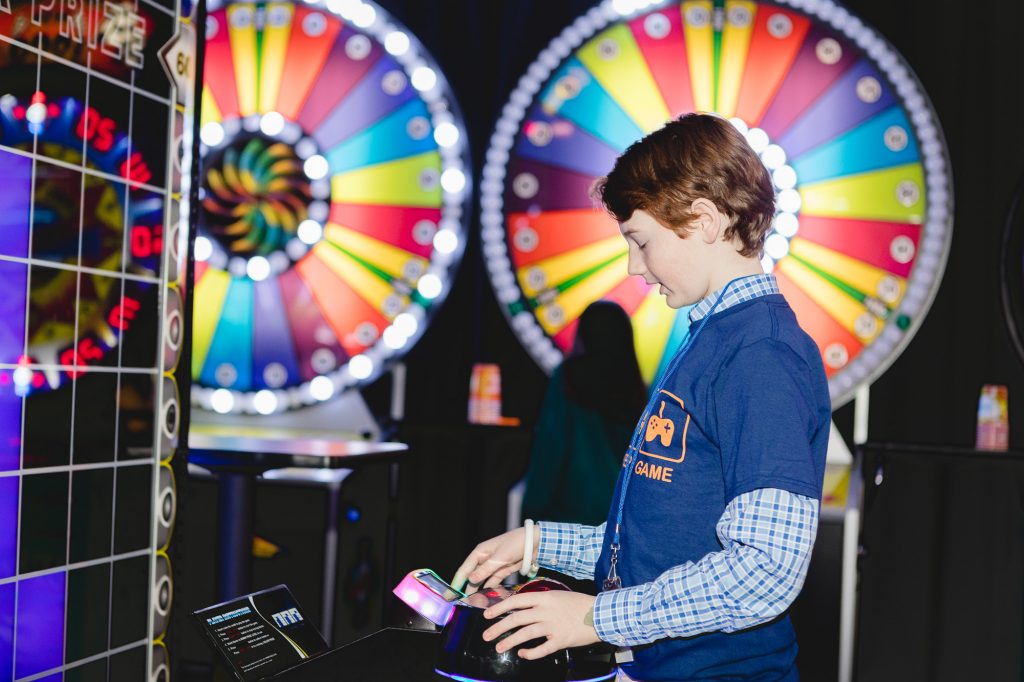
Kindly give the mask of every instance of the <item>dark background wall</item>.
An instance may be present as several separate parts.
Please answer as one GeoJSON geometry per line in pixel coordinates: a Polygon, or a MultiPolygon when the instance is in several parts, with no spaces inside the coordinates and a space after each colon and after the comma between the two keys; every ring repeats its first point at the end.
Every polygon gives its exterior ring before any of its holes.
{"type": "MultiPolygon", "coordinates": [[[[998,265],[1002,225],[1014,189],[1024,169],[1024,59],[1020,36],[1024,15],[1024,3],[987,0],[968,4],[955,0],[849,0],[846,7],[876,29],[900,51],[920,79],[937,112],[949,146],[955,189],[954,235],[946,273],[931,310],[909,347],[871,389],[870,439],[945,444],[973,444],[978,391],[983,383],[1009,384],[1011,410],[1024,388],[1024,369],[1012,349],[1000,303],[998,265]]],[[[418,36],[442,67],[459,99],[469,132],[475,166],[480,170],[494,123],[520,75],[553,37],[593,4],[587,0],[520,0],[503,2],[383,0],[381,4],[418,36]]],[[[496,304],[481,259],[475,214],[470,242],[453,290],[423,338],[408,356],[407,420],[415,424],[464,424],[471,363],[480,361],[499,362],[503,371],[505,413],[533,422],[546,378],[520,346],[496,304]]],[[[386,378],[365,392],[373,407],[383,413],[388,389],[386,378]]],[[[848,439],[852,428],[852,407],[838,410],[836,421],[848,439]]],[[[1011,444],[1024,443],[1024,420],[1011,418],[1011,444]]]]}

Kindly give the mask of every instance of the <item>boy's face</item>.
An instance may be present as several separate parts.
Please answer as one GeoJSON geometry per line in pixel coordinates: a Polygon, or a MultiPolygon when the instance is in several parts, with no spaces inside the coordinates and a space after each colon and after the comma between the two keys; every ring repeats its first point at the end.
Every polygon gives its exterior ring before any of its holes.
{"type": "Polygon", "coordinates": [[[636,210],[628,220],[620,224],[620,230],[628,245],[628,274],[642,277],[650,285],[660,285],[660,293],[665,296],[668,305],[675,309],[696,303],[708,293],[710,278],[707,245],[698,232],[681,239],[673,230],[664,226],[643,210],[636,210]]]}

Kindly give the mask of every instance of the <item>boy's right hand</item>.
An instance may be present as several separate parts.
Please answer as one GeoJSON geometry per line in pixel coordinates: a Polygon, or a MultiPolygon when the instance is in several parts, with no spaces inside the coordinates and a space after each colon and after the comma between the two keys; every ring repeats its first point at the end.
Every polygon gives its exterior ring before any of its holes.
{"type": "MultiPolygon", "coordinates": [[[[469,555],[457,571],[451,583],[452,587],[467,594],[473,594],[482,587],[490,588],[498,585],[507,577],[520,569],[524,556],[525,528],[518,528],[480,543],[469,555]]],[[[540,533],[538,528],[534,534],[534,544],[531,562],[535,561],[539,547],[540,533]]]]}

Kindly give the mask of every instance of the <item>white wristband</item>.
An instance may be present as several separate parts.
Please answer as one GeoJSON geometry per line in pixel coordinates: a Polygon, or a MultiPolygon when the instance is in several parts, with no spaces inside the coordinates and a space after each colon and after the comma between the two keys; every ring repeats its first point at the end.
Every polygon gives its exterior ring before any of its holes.
{"type": "Polygon", "coordinates": [[[524,527],[525,533],[523,558],[521,567],[519,572],[523,576],[531,579],[536,577],[539,567],[533,562],[534,528],[535,525],[532,519],[526,519],[524,527]]]}

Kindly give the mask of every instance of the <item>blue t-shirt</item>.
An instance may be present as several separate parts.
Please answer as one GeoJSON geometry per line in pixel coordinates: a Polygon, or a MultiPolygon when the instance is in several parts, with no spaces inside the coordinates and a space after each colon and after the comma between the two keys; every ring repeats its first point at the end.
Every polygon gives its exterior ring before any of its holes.
{"type": "MultiPolygon", "coordinates": [[[[721,550],[715,527],[730,500],[758,488],[777,488],[820,500],[831,415],[828,387],[818,348],[798,324],[783,296],[774,294],[743,302],[711,316],[675,372],[656,396],[651,416],[640,428],[644,434],[639,456],[631,468],[620,533],[619,574],[625,587],[652,581],[667,570],[721,550]]],[[[766,682],[795,679],[796,640],[787,614],[768,623],[733,633],[713,632],[686,638],[670,638],[633,648],[634,662],[623,667],[630,676],[643,682],[665,680],[747,680],[766,682]]],[[[609,571],[609,552],[624,471],[616,484],[602,551],[594,574],[599,587],[609,571]]]]}

